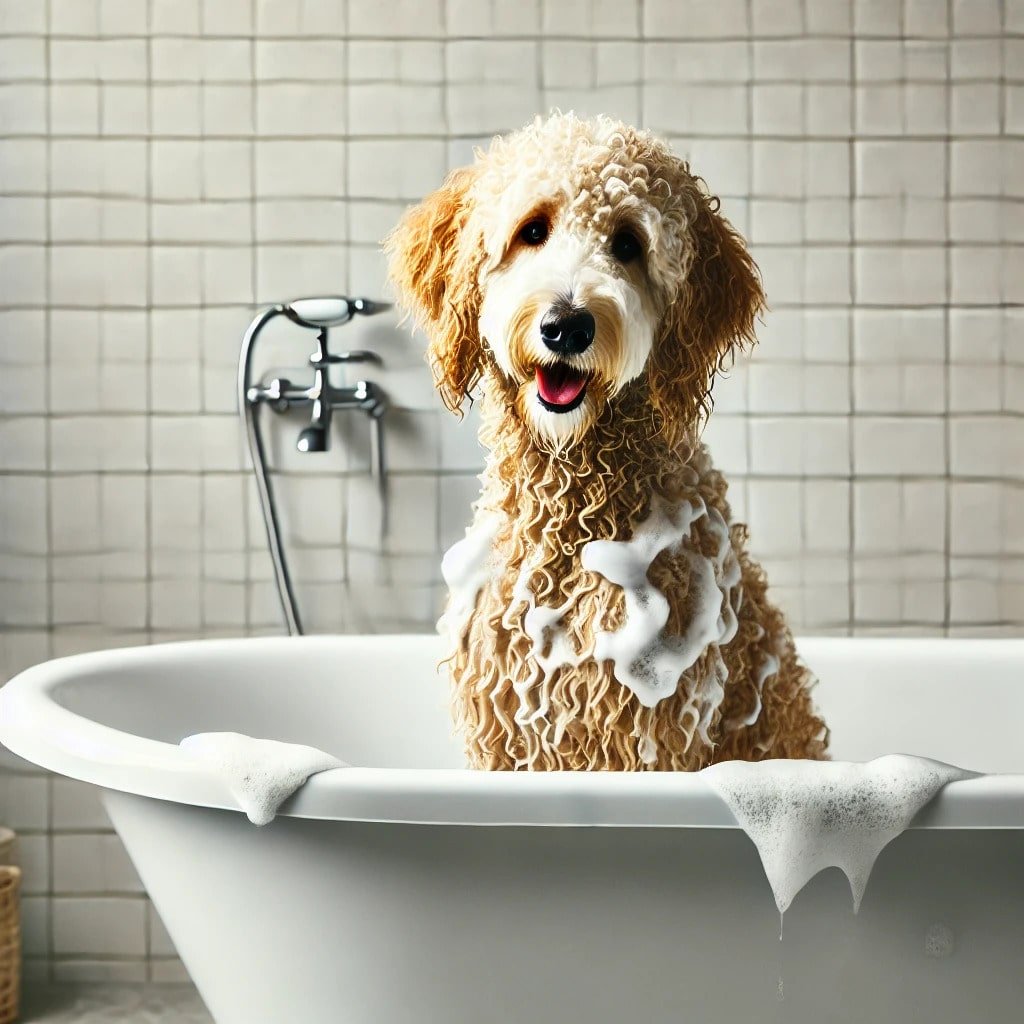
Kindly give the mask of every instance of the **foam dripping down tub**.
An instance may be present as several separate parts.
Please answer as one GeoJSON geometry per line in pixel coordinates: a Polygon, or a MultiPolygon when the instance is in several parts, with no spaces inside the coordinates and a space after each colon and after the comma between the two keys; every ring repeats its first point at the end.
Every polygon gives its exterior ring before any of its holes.
{"type": "Polygon", "coordinates": [[[448,720],[445,681],[434,672],[441,648],[435,637],[348,637],[195,642],[76,656],[29,669],[0,692],[0,741],[42,767],[103,787],[103,799],[184,961],[218,1024],[350,1024],[678,1021],[896,1022],[1016,1019],[1024,986],[1024,774],[1024,650],[1024,641],[805,639],[799,649],[821,681],[815,697],[833,728],[833,756],[858,762],[900,750],[992,774],[950,783],[878,857],[858,913],[852,913],[849,883],[838,870],[825,870],[805,885],[786,912],[782,942],[777,906],[754,845],[702,775],[593,773],[491,774],[466,771],[448,720]],[[356,766],[314,774],[265,828],[251,825],[222,776],[177,746],[189,734],[222,730],[313,746],[356,766]]]}

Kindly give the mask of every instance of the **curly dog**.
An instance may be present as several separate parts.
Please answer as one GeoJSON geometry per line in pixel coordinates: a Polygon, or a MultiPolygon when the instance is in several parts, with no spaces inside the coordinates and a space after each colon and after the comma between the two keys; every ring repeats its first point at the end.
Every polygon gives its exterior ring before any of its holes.
{"type": "Polygon", "coordinates": [[[494,142],[406,215],[385,243],[399,300],[429,338],[429,357],[439,394],[453,412],[478,391],[482,402],[481,438],[489,453],[471,528],[443,559],[450,596],[441,627],[449,638],[454,711],[472,766],[491,769],[694,770],[723,759],[825,758],[829,733],[811,705],[811,676],[799,661],[784,616],[767,598],[765,573],[747,554],[747,530],[731,518],[725,482],[700,439],[716,373],[752,336],[764,298],[756,265],[703,182],[659,138],[609,119],[557,114],[494,142]]]}

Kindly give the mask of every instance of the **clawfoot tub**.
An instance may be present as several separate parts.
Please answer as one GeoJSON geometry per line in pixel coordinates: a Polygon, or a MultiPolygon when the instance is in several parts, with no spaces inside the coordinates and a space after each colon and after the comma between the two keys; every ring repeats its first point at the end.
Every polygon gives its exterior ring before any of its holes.
{"type": "MultiPolygon", "coordinates": [[[[754,846],[699,774],[488,774],[466,771],[448,720],[446,685],[434,670],[440,643],[432,637],[349,637],[196,642],[84,655],[33,667],[0,691],[0,740],[14,752],[48,769],[101,786],[108,811],[217,1024],[516,1024],[779,1020],[871,1022],[1009,1020],[1019,1015],[1024,937],[1024,776],[990,776],[951,783],[881,855],[857,916],[840,872],[826,871],[811,882],[786,913],[784,934],[754,846]],[[314,775],[263,829],[249,824],[222,779],[176,746],[189,733],[222,730],[312,745],[355,765],[314,775]]],[[[858,761],[896,750],[921,754],[991,773],[1024,770],[1024,641],[814,639],[798,645],[821,682],[815,697],[833,729],[833,756],[858,761]]]]}

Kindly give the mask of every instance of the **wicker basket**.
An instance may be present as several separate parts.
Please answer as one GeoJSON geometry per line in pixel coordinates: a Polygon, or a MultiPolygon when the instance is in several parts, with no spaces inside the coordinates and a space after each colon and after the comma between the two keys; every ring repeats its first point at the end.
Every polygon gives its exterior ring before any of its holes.
{"type": "Polygon", "coordinates": [[[16,846],[17,837],[14,831],[4,826],[0,826],[0,866],[13,865],[18,864],[18,860],[16,854],[17,847],[16,846]]]}
{"type": "Polygon", "coordinates": [[[10,1024],[17,1019],[19,1006],[21,955],[19,895],[21,872],[19,868],[10,864],[14,856],[16,835],[9,829],[0,828],[0,1024],[10,1024]]]}
{"type": "Polygon", "coordinates": [[[21,878],[21,870],[13,866],[0,866],[0,1024],[10,1024],[17,1019],[20,989],[20,919],[18,897],[21,878]]]}

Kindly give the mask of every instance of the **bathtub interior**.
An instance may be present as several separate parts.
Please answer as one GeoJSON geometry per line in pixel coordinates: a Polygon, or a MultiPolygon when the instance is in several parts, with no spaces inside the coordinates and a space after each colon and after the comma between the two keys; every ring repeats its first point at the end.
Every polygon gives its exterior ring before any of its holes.
{"type": "Polygon", "coordinates": [[[340,638],[306,638],[294,641],[245,640],[223,644],[187,643],[168,645],[165,657],[153,657],[151,648],[122,653],[122,658],[79,672],[56,685],[51,697],[65,709],[109,727],[141,737],[173,744],[194,733],[226,731],[315,747],[354,765],[378,768],[461,768],[465,762],[451,727],[444,679],[438,671],[439,651],[429,637],[350,637],[340,638]]]}
{"type": "MultiPolygon", "coordinates": [[[[175,744],[191,733],[226,731],[314,746],[356,766],[388,768],[462,768],[464,761],[449,718],[440,639],[430,636],[348,636],[344,637],[167,645],[164,655],[143,648],[68,675],[50,691],[53,699],[69,711],[107,726],[146,738],[175,744]]],[[[820,681],[814,695],[832,729],[832,754],[835,759],[864,760],[895,752],[918,754],[983,772],[1022,772],[1024,763],[1018,732],[1024,717],[1024,655],[1020,646],[1009,641],[847,640],[801,640],[800,651],[820,681]]]]}

